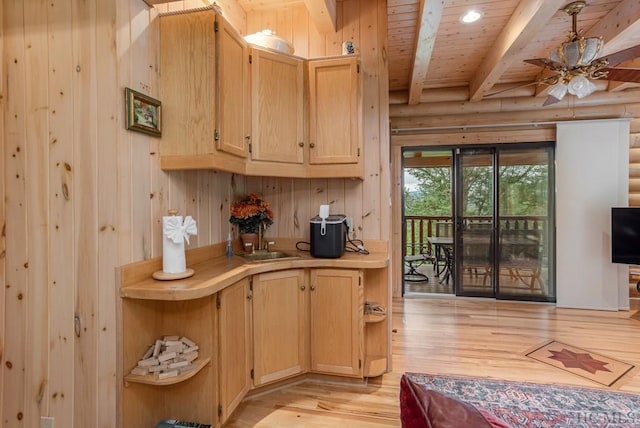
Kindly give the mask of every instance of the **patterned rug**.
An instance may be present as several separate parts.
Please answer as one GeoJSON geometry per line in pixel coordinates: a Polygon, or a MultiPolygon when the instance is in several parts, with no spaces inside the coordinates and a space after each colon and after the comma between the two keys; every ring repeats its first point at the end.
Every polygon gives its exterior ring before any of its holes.
{"type": "Polygon", "coordinates": [[[611,387],[620,380],[634,368],[633,365],[620,361],[589,351],[580,348],[555,341],[551,341],[538,346],[530,352],[526,353],[527,356],[536,360],[552,366],[572,373],[598,383],[605,386],[611,387]]]}
{"type": "MultiPolygon", "coordinates": [[[[421,390],[438,392],[471,405],[480,411],[483,416],[487,414],[498,421],[487,426],[510,426],[514,428],[524,427],[552,428],[568,427],[601,428],[628,428],[640,426],[640,395],[614,391],[558,385],[550,385],[522,382],[505,381],[482,378],[405,373],[403,377],[401,389],[401,409],[405,409],[408,403],[415,394],[407,394],[407,390],[418,386],[421,390]]],[[[429,405],[422,403],[423,409],[429,405]]],[[[403,426],[419,426],[404,424],[403,418],[403,426]]]]}

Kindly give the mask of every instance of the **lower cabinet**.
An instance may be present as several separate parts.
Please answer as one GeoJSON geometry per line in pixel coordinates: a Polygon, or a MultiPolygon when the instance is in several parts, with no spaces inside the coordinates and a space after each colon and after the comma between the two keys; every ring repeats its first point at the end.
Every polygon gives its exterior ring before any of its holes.
{"type": "Polygon", "coordinates": [[[219,385],[219,405],[217,410],[220,423],[224,423],[247,393],[250,387],[251,354],[250,341],[250,299],[249,280],[246,278],[222,290],[217,294],[216,305],[218,312],[218,320],[219,332],[218,337],[219,385]]]}
{"type": "MultiPolygon", "coordinates": [[[[191,300],[153,300],[130,298],[122,298],[122,362],[124,382],[120,392],[122,399],[122,427],[151,427],[167,417],[221,426],[225,423],[250,389],[309,372],[352,377],[366,377],[364,356],[363,271],[358,269],[316,268],[297,268],[262,273],[240,280],[212,295],[191,300]],[[175,377],[160,379],[153,374],[143,375],[129,374],[156,339],[168,335],[185,336],[198,344],[199,354],[193,369],[175,377]]],[[[373,367],[372,373],[380,371],[386,363],[380,348],[367,349],[375,358],[365,363],[373,367]]],[[[376,333],[372,328],[367,328],[367,334],[376,333]]],[[[376,343],[383,337],[375,334],[376,343]]]]}
{"type": "Polygon", "coordinates": [[[256,387],[310,371],[325,374],[359,377],[363,376],[363,322],[362,275],[360,270],[344,269],[293,269],[254,275],[252,282],[252,305],[254,385],[256,387]]]}
{"type": "Polygon", "coordinates": [[[310,269],[310,368],[312,372],[359,377],[363,375],[363,307],[362,274],[360,270],[338,269],[310,269]]]}
{"type": "Polygon", "coordinates": [[[252,284],[253,350],[254,387],[303,373],[308,370],[308,352],[306,343],[308,327],[307,318],[307,296],[304,269],[294,269],[254,275],[252,284]]]}

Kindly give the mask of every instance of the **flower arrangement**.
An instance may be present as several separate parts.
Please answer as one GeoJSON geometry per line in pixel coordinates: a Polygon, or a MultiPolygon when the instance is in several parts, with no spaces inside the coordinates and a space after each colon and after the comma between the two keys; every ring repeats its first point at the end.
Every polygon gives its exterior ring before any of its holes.
{"type": "Polygon", "coordinates": [[[238,224],[240,233],[258,233],[261,223],[267,227],[273,224],[273,214],[269,203],[260,198],[256,193],[251,193],[246,196],[237,202],[232,203],[231,208],[231,216],[229,220],[232,224],[238,224]]]}

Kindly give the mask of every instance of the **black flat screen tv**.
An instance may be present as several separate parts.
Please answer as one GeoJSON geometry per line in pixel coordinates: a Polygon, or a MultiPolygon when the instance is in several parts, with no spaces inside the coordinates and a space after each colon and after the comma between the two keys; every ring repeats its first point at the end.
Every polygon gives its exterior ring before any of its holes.
{"type": "Polygon", "coordinates": [[[611,238],[612,262],[624,264],[636,264],[640,265],[640,207],[613,207],[611,213],[611,238]]]}

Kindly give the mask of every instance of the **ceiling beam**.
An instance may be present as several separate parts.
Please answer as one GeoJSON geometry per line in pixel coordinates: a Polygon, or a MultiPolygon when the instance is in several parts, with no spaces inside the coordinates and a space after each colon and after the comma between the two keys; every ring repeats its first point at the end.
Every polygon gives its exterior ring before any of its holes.
{"type": "Polygon", "coordinates": [[[321,33],[335,33],[337,30],[337,25],[336,0],[304,0],[305,5],[316,28],[321,33]]]}
{"type": "Polygon", "coordinates": [[[435,42],[438,28],[441,20],[444,0],[420,0],[420,9],[418,17],[418,26],[415,45],[412,71],[410,81],[409,98],[408,103],[414,105],[420,102],[424,82],[431,58],[433,49],[435,42]]]}
{"type": "Polygon", "coordinates": [[[638,0],[624,0],[603,18],[590,28],[586,33],[587,37],[602,36],[604,43],[603,55],[609,55],[629,47],[640,44],[640,9],[638,0]]]}
{"type": "Polygon", "coordinates": [[[479,101],[492,87],[525,46],[537,35],[541,32],[543,28],[558,10],[565,5],[566,0],[521,0],[508,23],[497,38],[493,46],[489,49],[489,53],[470,82],[470,101],[479,101]]]}

